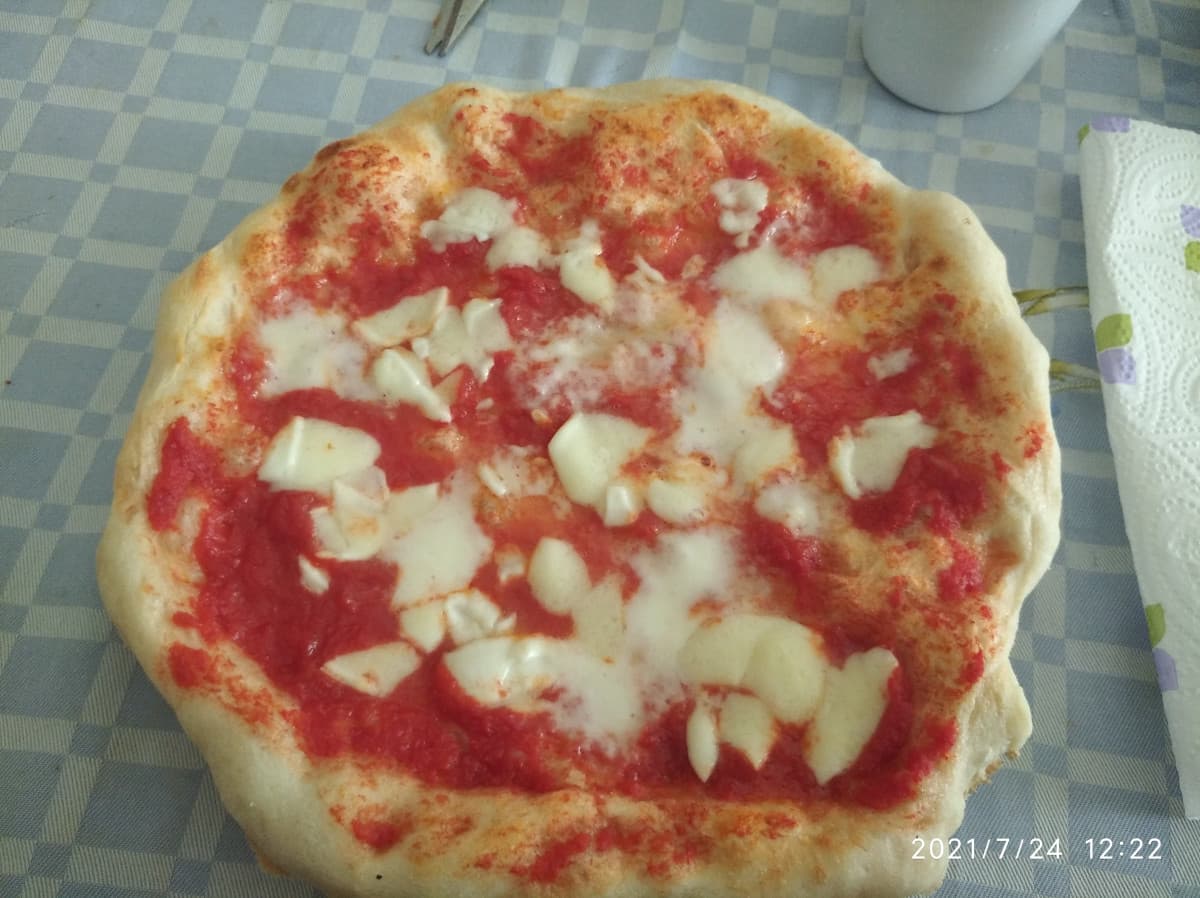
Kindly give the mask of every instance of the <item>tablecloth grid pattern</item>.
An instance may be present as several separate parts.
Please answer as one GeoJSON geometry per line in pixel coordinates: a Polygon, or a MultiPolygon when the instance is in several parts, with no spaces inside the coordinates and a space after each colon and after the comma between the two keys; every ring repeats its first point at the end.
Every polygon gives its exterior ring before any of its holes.
{"type": "MultiPolygon", "coordinates": [[[[739,2],[664,0],[493,0],[445,61],[420,54],[435,3],[371,1],[254,4],[235,0],[163,0],[159,2],[0,0],[0,784],[0,897],[153,895],[312,895],[310,887],[259,872],[239,830],[223,811],[201,761],[99,608],[91,561],[110,498],[113,461],[146,369],[158,295],[172,277],[265,199],[323,144],[381,118],[403,102],[447,81],[475,78],[514,88],[603,83],[659,75],[724,78],[771,93],[845,135],[909,183],[955,192],[974,207],[1006,253],[1015,287],[1083,283],[1084,263],[1075,151],[1076,130],[1097,114],[1120,114],[1200,128],[1200,8],[1187,0],[1086,0],[1017,93],[994,108],[967,116],[940,116],[906,107],[875,83],[860,55],[862,0],[739,2]]],[[[1200,826],[1183,821],[1098,395],[1070,394],[1054,400],[1055,423],[1064,452],[1065,538],[1053,568],[1026,605],[1013,659],[1034,711],[1034,736],[1024,753],[970,800],[962,836],[1060,839],[1065,860],[965,860],[954,863],[939,898],[1037,896],[1200,898],[1200,826]],[[1167,861],[1087,862],[1084,839],[1161,838],[1167,861]]],[[[1058,357],[1094,363],[1086,314],[1066,313],[1034,327],[1058,357]]]]}

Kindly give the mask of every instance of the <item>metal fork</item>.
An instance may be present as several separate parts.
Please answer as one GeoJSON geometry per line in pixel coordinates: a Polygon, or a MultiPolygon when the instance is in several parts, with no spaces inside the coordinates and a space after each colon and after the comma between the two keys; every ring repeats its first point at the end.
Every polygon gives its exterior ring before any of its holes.
{"type": "Polygon", "coordinates": [[[485,0],[442,0],[440,9],[432,24],[430,35],[424,47],[426,54],[444,56],[453,47],[468,25],[484,4],[485,0]]]}

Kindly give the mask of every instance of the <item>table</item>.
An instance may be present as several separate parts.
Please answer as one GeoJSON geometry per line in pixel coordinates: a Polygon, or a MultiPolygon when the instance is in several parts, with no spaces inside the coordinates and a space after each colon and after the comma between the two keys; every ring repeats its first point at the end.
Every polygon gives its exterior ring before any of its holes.
{"type": "MultiPolygon", "coordinates": [[[[1119,114],[1200,129],[1200,8],[1191,0],[1086,0],[1014,95],[989,110],[961,116],[926,113],[897,101],[873,80],[861,56],[862,0],[692,0],[493,0],[445,60],[421,53],[436,4],[427,0],[326,0],[256,3],[243,0],[0,0],[0,896],[302,896],[312,888],[260,872],[238,828],[223,811],[200,758],[119,640],[99,605],[92,558],[110,499],[114,459],[145,371],[158,298],[164,285],[330,140],[348,135],[438,84],[470,78],[516,88],[604,83],[659,75],[716,77],[749,85],[783,99],[846,136],[910,184],[953,191],[973,206],[1006,254],[1014,288],[1060,286],[1086,280],[1075,143],[1078,129],[1099,114],[1119,114]]],[[[1025,605],[1013,661],[1033,708],[1034,734],[1024,753],[970,799],[962,839],[1012,839],[1007,856],[955,860],[938,898],[1021,896],[1200,898],[1200,824],[1184,820],[1097,393],[1066,393],[1054,399],[1054,416],[1064,460],[1064,538],[1053,567],[1025,605]],[[1161,839],[1163,860],[1088,859],[1087,839],[1161,839]],[[1034,838],[1061,848],[1061,857],[1028,858],[1034,838]]],[[[1036,320],[1037,333],[1059,358],[1094,365],[1087,314],[1076,310],[1036,320]]]]}

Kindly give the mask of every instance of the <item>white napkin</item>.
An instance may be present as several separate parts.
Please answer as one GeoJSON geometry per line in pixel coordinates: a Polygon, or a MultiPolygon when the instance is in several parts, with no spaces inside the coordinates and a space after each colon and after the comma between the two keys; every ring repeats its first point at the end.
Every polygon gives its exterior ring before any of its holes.
{"type": "Polygon", "coordinates": [[[1200,817],[1200,135],[1120,117],[1097,118],[1081,135],[1080,159],[1089,292],[1107,420],[1122,506],[1148,625],[1187,817],[1200,817]]]}

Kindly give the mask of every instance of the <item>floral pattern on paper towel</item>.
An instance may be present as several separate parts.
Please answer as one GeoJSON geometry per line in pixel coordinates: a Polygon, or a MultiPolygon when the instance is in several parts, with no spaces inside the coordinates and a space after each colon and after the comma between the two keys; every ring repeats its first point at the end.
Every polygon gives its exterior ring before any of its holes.
{"type": "Polygon", "coordinates": [[[1101,378],[1107,384],[1136,384],[1136,367],[1134,358],[1128,347],[1133,335],[1132,320],[1128,314],[1119,313],[1107,316],[1098,323],[1095,332],[1096,347],[1101,378]]]}
{"type": "Polygon", "coordinates": [[[1184,258],[1186,269],[1193,271],[1200,272],[1200,207],[1184,204],[1180,208],[1180,218],[1183,229],[1188,236],[1193,238],[1186,243],[1184,250],[1184,258]]]}
{"type": "Polygon", "coordinates": [[[1178,675],[1175,661],[1171,654],[1157,645],[1164,638],[1166,631],[1165,611],[1159,602],[1145,606],[1145,611],[1150,641],[1153,648],[1153,656],[1160,688],[1164,692],[1174,691],[1178,689],[1178,675]]]}

